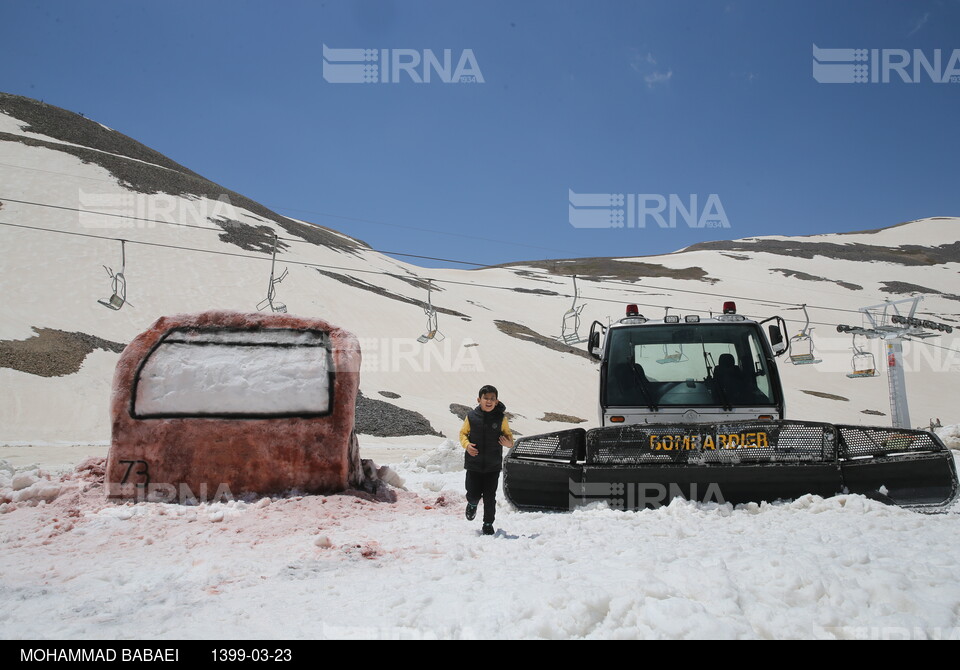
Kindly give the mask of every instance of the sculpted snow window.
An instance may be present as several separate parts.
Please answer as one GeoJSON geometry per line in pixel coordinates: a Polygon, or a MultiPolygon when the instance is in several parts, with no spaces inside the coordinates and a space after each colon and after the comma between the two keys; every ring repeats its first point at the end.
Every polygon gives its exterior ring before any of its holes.
{"type": "Polygon", "coordinates": [[[137,418],[202,417],[251,418],[326,416],[333,406],[334,371],[331,359],[328,334],[322,331],[282,329],[242,330],[214,328],[175,328],[165,334],[137,369],[131,403],[131,415],[137,418]]]}

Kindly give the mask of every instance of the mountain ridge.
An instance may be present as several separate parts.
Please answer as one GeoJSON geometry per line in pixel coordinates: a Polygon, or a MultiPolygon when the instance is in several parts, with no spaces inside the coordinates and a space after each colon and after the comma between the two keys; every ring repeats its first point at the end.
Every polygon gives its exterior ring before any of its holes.
{"type": "Polygon", "coordinates": [[[27,125],[20,127],[24,132],[50,137],[66,144],[51,142],[36,137],[0,132],[0,140],[21,142],[71,154],[86,162],[98,164],[109,172],[126,189],[147,195],[164,193],[175,196],[194,196],[217,200],[225,198],[231,205],[240,207],[274,222],[288,233],[309,241],[343,251],[352,252],[361,247],[370,247],[366,243],[316,224],[309,224],[278,214],[260,203],[211,181],[141,143],[82,115],[32,99],[0,92],[0,112],[27,125]]]}
{"type": "MultiPolygon", "coordinates": [[[[717,313],[726,299],[736,298],[742,314],[759,318],[781,311],[792,333],[805,325],[799,307],[808,306],[821,366],[781,366],[791,416],[854,423],[887,410],[885,379],[848,382],[851,337],[836,335],[836,324],[859,322],[858,307],[922,292],[922,313],[943,321],[960,320],[956,286],[960,219],[939,217],[900,224],[871,233],[820,235],[817,240],[771,236],[784,249],[799,248],[800,254],[767,253],[753,238],[730,242],[737,250],[695,247],[662,256],[570,259],[510,263],[478,269],[426,269],[390,257],[333,230],[309,239],[285,229],[294,219],[265,217],[230,196],[235,212],[229,217],[209,216],[203,231],[136,220],[94,220],[95,231],[76,202],[93,178],[109,202],[180,205],[184,211],[216,209],[223,188],[212,186],[208,195],[163,195],[138,192],[88,155],[46,135],[25,135],[20,122],[0,113],[0,175],[5,185],[0,211],[4,261],[0,287],[8,302],[0,326],[0,343],[13,351],[46,330],[74,335],[77,342],[127,343],[161,316],[217,309],[256,311],[270,287],[293,314],[318,315],[357,334],[364,355],[360,389],[370,398],[388,388],[392,405],[421,414],[435,431],[451,436],[460,427],[451,421],[450,404],[472,406],[478,387],[494,382],[515,416],[516,430],[527,435],[556,429],[544,416],[595,417],[597,366],[582,353],[587,323],[619,319],[626,303],[638,303],[647,315],[717,313]],[[104,267],[120,270],[122,262],[131,303],[114,312],[98,304],[112,289],[104,267]],[[434,308],[440,337],[421,343],[416,339],[432,328],[426,312],[434,308]],[[886,255],[882,263],[861,248],[867,238],[886,255]],[[581,322],[563,324],[573,298],[581,322]],[[277,244],[276,275],[287,278],[271,285],[273,244],[277,244]],[[565,335],[579,340],[570,347],[556,346],[565,335]],[[852,251],[830,259],[812,252],[852,251]],[[578,297],[574,298],[572,275],[577,275],[578,297]],[[127,240],[122,261],[119,239],[127,240]]],[[[92,347],[75,373],[47,378],[0,364],[0,442],[97,442],[109,437],[107,405],[117,353],[108,347],[92,347]]],[[[959,388],[960,352],[955,337],[936,346],[916,343],[908,359],[917,380],[910,387],[921,413],[949,417],[959,388]]],[[[79,118],[57,112],[59,117],[81,124],[79,118]]]]}

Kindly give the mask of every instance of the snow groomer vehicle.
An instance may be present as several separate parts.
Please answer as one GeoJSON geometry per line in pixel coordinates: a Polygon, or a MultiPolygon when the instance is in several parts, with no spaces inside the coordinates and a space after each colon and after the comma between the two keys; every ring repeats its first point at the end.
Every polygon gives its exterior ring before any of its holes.
{"type": "Polygon", "coordinates": [[[726,302],[721,313],[711,317],[669,315],[659,320],[644,319],[634,304],[627,307],[626,317],[608,326],[594,321],[587,344],[590,355],[599,361],[599,428],[567,430],[518,439],[504,461],[504,492],[509,501],[521,510],[566,510],[601,501],[616,509],[634,510],[659,507],[678,497],[697,501],[735,504],[793,499],[809,494],[827,497],[846,493],[861,494],[886,503],[927,511],[941,511],[953,502],[958,492],[957,470],[950,450],[932,433],[907,428],[869,427],[787,419],[776,357],[789,352],[785,321],[777,316],[757,322],[737,313],[735,303],[726,302]]]}

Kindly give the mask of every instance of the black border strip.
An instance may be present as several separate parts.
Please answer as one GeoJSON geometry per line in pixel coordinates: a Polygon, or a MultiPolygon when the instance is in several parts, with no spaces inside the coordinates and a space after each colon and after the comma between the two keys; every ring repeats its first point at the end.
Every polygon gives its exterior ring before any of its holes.
{"type": "Polygon", "coordinates": [[[265,328],[258,326],[248,328],[236,327],[194,326],[177,326],[166,331],[139,362],[134,375],[128,407],[130,417],[137,420],[177,418],[175,419],[216,419],[239,420],[277,419],[302,418],[306,419],[327,417],[333,414],[334,409],[336,374],[332,356],[330,335],[328,331],[306,328],[265,328]],[[209,413],[137,413],[136,400],[142,372],[146,364],[161,346],[169,343],[199,346],[253,346],[283,348],[308,347],[325,349],[328,372],[328,409],[324,412],[241,413],[233,412],[209,413]],[[226,332],[242,333],[285,332],[319,334],[319,344],[270,343],[192,342],[185,340],[167,341],[177,333],[198,332],[212,334],[226,332]]]}

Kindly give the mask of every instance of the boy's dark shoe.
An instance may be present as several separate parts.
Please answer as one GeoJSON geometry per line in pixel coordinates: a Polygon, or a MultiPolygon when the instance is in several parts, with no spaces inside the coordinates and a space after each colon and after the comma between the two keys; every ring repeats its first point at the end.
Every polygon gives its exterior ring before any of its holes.
{"type": "Polygon", "coordinates": [[[478,504],[472,504],[468,502],[466,507],[465,514],[466,519],[471,521],[475,518],[478,507],[478,504]]]}
{"type": "Polygon", "coordinates": [[[484,523],[482,527],[482,535],[494,535],[495,531],[494,532],[493,524],[489,523],[484,523]]]}

